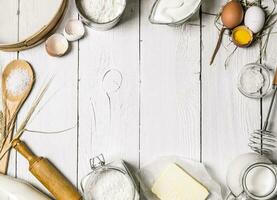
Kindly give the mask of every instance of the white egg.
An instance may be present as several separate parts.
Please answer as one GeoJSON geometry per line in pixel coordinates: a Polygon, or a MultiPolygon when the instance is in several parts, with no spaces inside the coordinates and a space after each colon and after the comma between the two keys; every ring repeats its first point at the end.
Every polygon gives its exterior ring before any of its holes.
{"type": "Polygon", "coordinates": [[[245,18],[244,22],[247,27],[254,33],[257,33],[262,30],[263,27],[265,23],[265,13],[262,8],[261,8],[257,6],[253,6],[249,8],[248,8],[245,14],[245,18]]]}

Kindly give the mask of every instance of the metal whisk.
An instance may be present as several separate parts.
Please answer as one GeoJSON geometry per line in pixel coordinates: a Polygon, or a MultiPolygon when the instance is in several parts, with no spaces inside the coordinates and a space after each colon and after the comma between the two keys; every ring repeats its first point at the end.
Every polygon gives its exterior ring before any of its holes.
{"type": "Polygon", "coordinates": [[[260,154],[268,154],[272,152],[273,148],[275,148],[275,141],[276,143],[275,136],[268,130],[267,130],[271,113],[275,99],[277,91],[277,69],[274,76],[273,85],[273,94],[269,108],[266,119],[264,123],[263,127],[261,130],[257,130],[252,133],[249,140],[250,141],[249,146],[252,150],[260,154]]]}

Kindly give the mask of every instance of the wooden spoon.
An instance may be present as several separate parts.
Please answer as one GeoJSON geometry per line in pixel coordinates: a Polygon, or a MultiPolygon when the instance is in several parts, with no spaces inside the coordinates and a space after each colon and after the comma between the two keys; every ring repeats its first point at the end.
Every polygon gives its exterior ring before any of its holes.
{"type": "MultiPolygon", "coordinates": [[[[7,65],[3,72],[2,79],[2,93],[3,103],[5,118],[5,137],[4,143],[1,149],[1,150],[5,149],[6,146],[9,145],[12,139],[14,127],[18,112],[29,95],[32,89],[35,80],[34,73],[33,69],[29,63],[23,60],[14,60],[7,65]],[[26,71],[30,77],[29,82],[27,86],[23,92],[17,96],[8,91],[6,83],[9,76],[14,70],[18,70],[19,69],[26,71]]],[[[7,152],[7,153],[0,161],[0,173],[6,174],[7,172],[9,157],[9,152],[7,152]]]]}

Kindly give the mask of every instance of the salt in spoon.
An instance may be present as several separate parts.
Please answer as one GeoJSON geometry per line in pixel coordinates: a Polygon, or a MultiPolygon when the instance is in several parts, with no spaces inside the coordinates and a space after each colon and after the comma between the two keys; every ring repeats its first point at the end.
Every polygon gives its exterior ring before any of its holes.
{"type": "MultiPolygon", "coordinates": [[[[31,91],[35,81],[34,71],[29,63],[23,60],[14,60],[7,65],[3,72],[2,79],[2,94],[3,104],[5,116],[5,131],[6,135],[5,136],[6,138],[2,147],[1,150],[5,149],[6,146],[9,145],[12,139],[13,131],[18,112],[29,95],[31,91]],[[29,77],[28,84],[24,90],[20,93],[16,95],[11,93],[7,88],[7,82],[9,75],[15,70],[23,70],[27,72],[29,77]]],[[[9,152],[7,152],[5,156],[0,160],[0,173],[6,174],[7,172],[9,157],[9,152]]]]}

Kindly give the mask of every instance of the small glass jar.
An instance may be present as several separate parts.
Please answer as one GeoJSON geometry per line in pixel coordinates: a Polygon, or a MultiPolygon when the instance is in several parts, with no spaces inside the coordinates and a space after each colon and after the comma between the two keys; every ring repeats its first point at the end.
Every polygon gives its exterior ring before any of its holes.
{"type": "Polygon", "coordinates": [[[102,23],[98,22],[96,22],[90,19],[85,13],[80,0],[75,0],[75,3],[78,11],[82,19],[83,23],[95,30],[101,31],[105,31],[109,30],[118,24],[118,23],[122,17],[123,14],[126,8],[127,1],[125,0],[125,4],[124,8],[120,14],[115,18],[107,22],[102,23]]]}
{"type": "Polygon", "coordinates": [[[105,160],[102,154],[101,155],[91,159],[90,163],[92,171],[83,178],[81,182],[81,187],[85,200],[98,200],[105,199],[110,200],[108,199],[119,200],[137,200],[139,197],[135,184],[127,169],[123,169],[126,167],[122,163],[122,167],[115,166],[111,164],[105,164],[105,160]]]}
{"type": "Polygon", "coordinates": [[[275,198],[277,195],[277,166],[273,164],[262,163],[258,163],[253,165],[248,168],[244,174],[243,179],[242,181],[244,190],[246,194],[246,195],[255,200],[267,200],[275,198]],[[259,188],[264,187],[266,191],[256,191],[254,190],[258,187],[259,188]],[[263,174],[259,171],[264,171],[264,174],[263,174]],[[252,177],[256,175],[261,177],[252,177]],[[259,183],[260,180],[263,183],[259,183]]]}
{"type": "Polygon", "coordinates": [[[272,74],[270,70],[265,66],[257,63],[251,63],[246,65],[241,69],[241,70],[238,76],[237,86],[239,91],[245,96],[250,98],[254,98],[256,99],[261,98],[270,93],[272,84],[272,74]]]}

